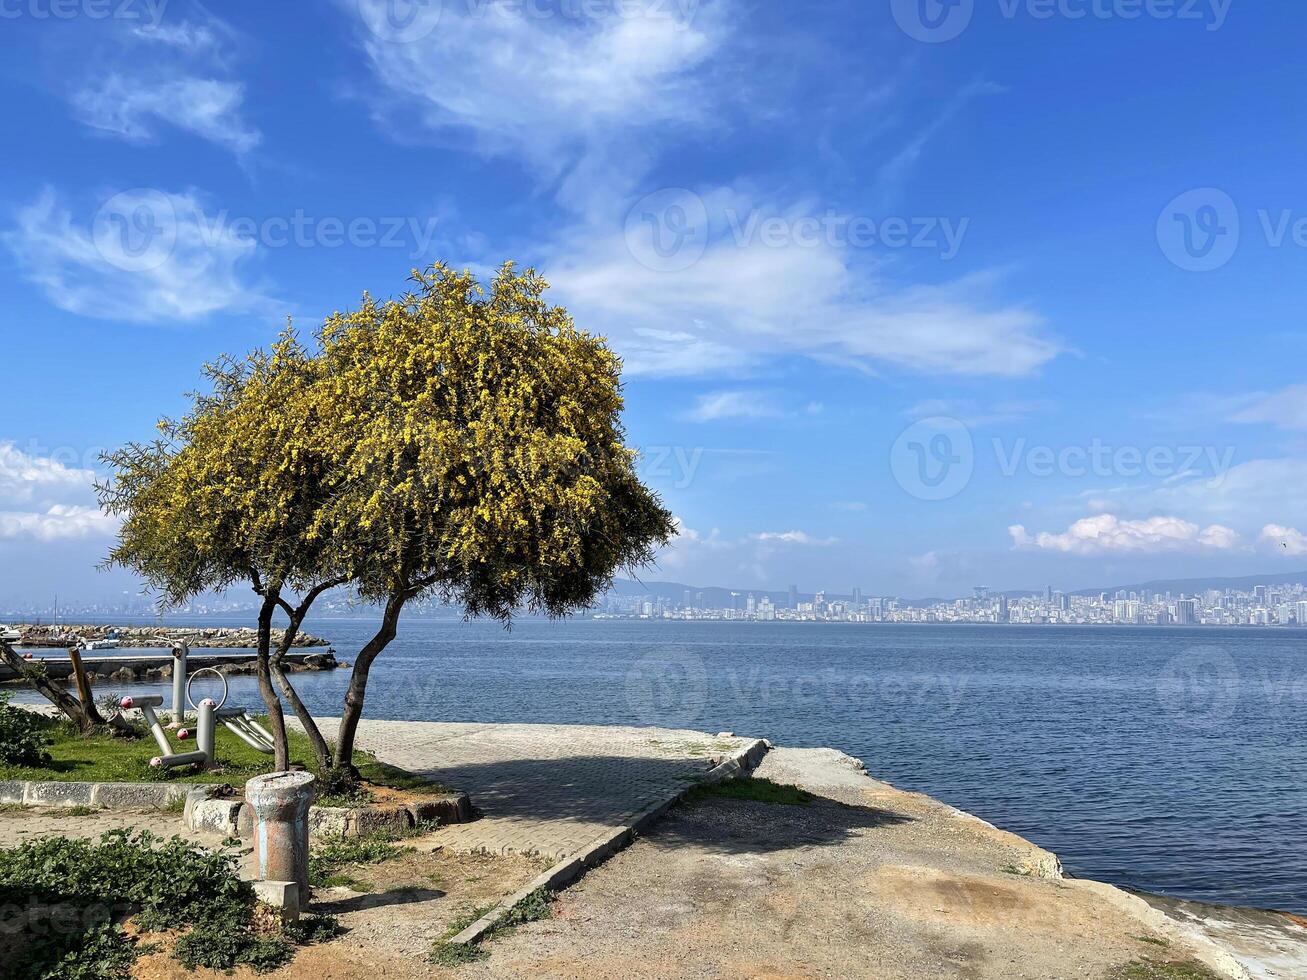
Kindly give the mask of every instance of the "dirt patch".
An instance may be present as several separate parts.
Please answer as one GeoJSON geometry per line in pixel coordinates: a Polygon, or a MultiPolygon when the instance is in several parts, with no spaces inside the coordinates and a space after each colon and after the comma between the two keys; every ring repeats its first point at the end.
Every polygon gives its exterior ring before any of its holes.
{"type": "MultiPolygon", "coordinates": [[[[451,854],[422,838],[411,842],[416,851],[377,865],[348,865],[342,870],[371,889],[362,893],[346,888],[324,889],[314,900],[311,912],[336,915],[344,932],[330,942],[301,949],[290,966],[265,976],[342,980],[354,978],[401,980],[441,974],[426,962],[426,954],[452,923],[476,909],[492,906],[539,874],[541,863],[525,857],[451,854]]],[[[187,971],[164,951],[139,959],[132,976],[138,980],[216,980],[225,974],[205,970],[187,971]]],[[[234,976],[253,977],[253,972],[241,968],[234,976]]]]}

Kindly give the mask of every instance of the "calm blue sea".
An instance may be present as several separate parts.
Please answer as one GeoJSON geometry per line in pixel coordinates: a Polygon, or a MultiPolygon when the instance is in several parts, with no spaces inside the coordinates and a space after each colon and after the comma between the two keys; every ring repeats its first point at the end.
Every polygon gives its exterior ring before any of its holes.
{"type": "MultiPolygon", "coordinates": [[[[762,736],[789,746],[834,746],[864,760],[872,774],[907,789],[924,791],[1056,851],[1070,872],[1156,893],[1307,913],[1307,630],[865,625],[608,621],[519,622],[509,634],[493,624],[410,620],[372,671],[368,715],[383,719],[661,725],[762,736]]],[[[349,672],[297,676],[302,692],[315,711],[336,714],[349,672]]],[[[348,659],[373,627],[367,621],[324,620],[309,625],[348,659]]],[[[232,679],[233,699],[258,703],[252,679],[232,679]]]]}

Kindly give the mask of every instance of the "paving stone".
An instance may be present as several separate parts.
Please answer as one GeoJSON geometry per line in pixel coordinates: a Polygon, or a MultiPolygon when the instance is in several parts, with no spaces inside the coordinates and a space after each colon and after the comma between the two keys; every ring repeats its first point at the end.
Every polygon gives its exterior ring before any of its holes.
{"type": "Polygon", "coordinates": [[[631,818],[661,801],[670,800],[749,740],[676,730],[587,726],[447,724],[364,720],[357,743],[387,762],[468,793],[482,817],[472,822],[441,827],[435,839],[454,851],[523,854],[562,860],[630,822],[631,818]]]}

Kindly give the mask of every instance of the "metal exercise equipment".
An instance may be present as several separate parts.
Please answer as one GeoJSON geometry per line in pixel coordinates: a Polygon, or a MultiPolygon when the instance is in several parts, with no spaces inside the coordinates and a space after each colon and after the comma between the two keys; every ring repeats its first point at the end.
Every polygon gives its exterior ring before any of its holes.
{"type": "Polygon", "coordinates": [[[207,672],[216,676],[222,684],[222,696],[216,703],[206,698],[200,704],[208,703],[213,705],[213,717],[222,722],[225,727],[252,748],[265,754],[273,754],[274,750],[273,736],[254,719],[245,708],[234,707],[230,708],[225,707],[229,694],[229,687],[226,677],[214,667],[205,667],[199,669],[187,679],[185,689],[186,701],[200,711],[192,697],[191,687],[197,677],[207,672]]]}
{"type": "MultiPolygon", "coordinates": [[[[207,698],[197,707],[196,751],[188,752],[175,752],[154,710],[163,704],[163,697],[159,695],[135,697],[128,696],[121,699],[120,705],[123,710],[137,708],[141,711],[162,754],[151,759],[150,765],[157,768],[168,768],[190,764],[212,765],[214,758],[214,730],[215,704],[207,698]]],[[[184,741],[190,737],[190,732],[183,728],[178,731],[178,738],[184,741]]]]}

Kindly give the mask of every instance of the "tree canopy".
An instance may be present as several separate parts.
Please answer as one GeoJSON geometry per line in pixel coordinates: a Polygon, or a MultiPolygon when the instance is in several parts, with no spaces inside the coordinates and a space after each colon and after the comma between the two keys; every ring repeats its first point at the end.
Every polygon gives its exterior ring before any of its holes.
{"type": "MultiPolygon", "coordinates": [[[[519,608],[558,617],[590,603],[620,569],[645,565],[672,533],[672,517],[635,473],[636,453],[625,445],[619,360],[602,339],[578,329],[565,309],[545,302],[546,282],[531,269],[519,275],[507,262],[485,288],[470,274],[439,264],[412,275],[413,289],[381,303],[365,293],[358,309],[329,316],[309,350],[289,327],[269,351],[220,360],[205,369],[213,390],[197,394],[185,418],[160,422],[161,438],[109,455],[115,476],[100,490],[104,505],[124,519],[110,562],[135,570],[170,604],[248,580],[265,600],[261,628],[279,606],[296,628],[321,590],[342,583],[384,609],[381,629],[356,658],[335,760],[348,765],[370,664],[392,637],[404,605],[429,594],[460,606],[468,616],[489,616],[508,623],[519,608]],[[305,596],[298,607],[286,600],[287,592],[305,596]]],[[[305,715],[283,676],[276,679],[298,714],[305,715]]],[[[259,652],[275,678],[276,661],[263,641],[259,652]]]]}

